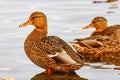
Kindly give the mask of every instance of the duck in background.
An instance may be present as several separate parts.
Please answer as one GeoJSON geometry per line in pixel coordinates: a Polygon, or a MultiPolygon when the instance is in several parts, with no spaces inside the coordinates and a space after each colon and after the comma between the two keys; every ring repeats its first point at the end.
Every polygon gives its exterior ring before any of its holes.
{"type": "Polygon", "coordinates": [[[94,28],[96,29],[92,34],[90,37],[82,38],[74,39],[77,41],[75,42],[70,42],[77,51],[79,54],[80,55],[82,56],[85,61],[91,61],[91,62],[95,61],[99,61],[102,62],[100,61],[110,62],[110,60],[112,60],[116,58],[117,58],[118,61],[118,58],[120,62],[120,35],[119,37],[120,33],[120,25],[116,25],[110,26],[108,27],[107,21],[104,17],[98,16],[100,17],[95,17],[89,25],[84,27],[83,29],[86,30],[84,29],[94,28]]]}
{"type": "Polygon", "coordinates": [[[66,72],[64,73],[73,72],[75,70],[80,69],[83,65],[83,63],[81,59],[73,49],[63,40],[56,36],[47,36],[48,28],[47,23],[47,19],[44,13],[37,11],[38,12],[33,12],[30,17],[28,21],[24,23],[19,26],[20,27],[25,27],[29,25],[31,25],[35,26],[35,28],[30,34],[25,41],[24,46],[25,51],[27,55],[33,63],[34,63],[38,66],[42,68],[46,69],[48,74],[51,74],[51,70],[53,72],[66,72]]]}
{"type": "Polygon", "coordinates": [[[108,27],[107,21],[104,17],[98,16],[99,17],[95,17],[88,26],[86,26],[82,29],[85,30],[91,28],[95,28],[96,30],[92,33],[90,37],[99,36],[106,36],[117,39],[118,40],[120,40],[120,35],[119,37],[120,33],[120,25],[116,25],[110,26],[108,27]]]}
{"type": "Polygon", "coordinates": [[[105,1],[93,1],[93,3],[109,3],[114,2],[119,0],[107,0],[105,1]]]}

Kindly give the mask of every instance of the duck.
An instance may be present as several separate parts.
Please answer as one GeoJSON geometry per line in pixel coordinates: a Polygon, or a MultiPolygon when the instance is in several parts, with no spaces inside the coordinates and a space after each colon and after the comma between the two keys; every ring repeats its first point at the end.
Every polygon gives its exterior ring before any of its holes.
{"type": "Polygon", "coordinates": [[[94,18],[91,23],[87,26],[83,27],[83,31],[84,30],[91,28],[95,28],[95,30],[89,37],[83,38],[78,38],[74,40],[76,41],[70,42],[79,54],[79,55],[83,57],[84,61],[96,62],[96,61],[100,62],[104,61],[107,62],[111,60],[116,58],[117,57],[118,59],[118,55],[120,58],[120,36],[119,38],[120,30],[120,25],[116,25],[110,26],[108,28],[107,19],[101,16],[98,16],[94,18]]]}
{"type": "Polygon", "coordinates": [[[119,0],[108,0],[105,2],[109,2],[108,3],[117,1],[119,0]]]}
{"type": "Polygon", "coordinates": [[[119,0],[107,0],[105,1],[93,1],[93,3],[109,3],[114,2],[119,0]]]}
{"type": "Polygon", "coordinates": [[[95,30],[91,35],[91,37],[94,36],[92,37],[97,36],[107,36],[112,37],[116,39],[120,40],[120,35],[119,37],[120,31],[120,25],[116,25],[108,26],[108,24],[106,23],[108,23],[106,18],[101,16],[98,16],[96,17],[92,20],[90,24],[82,28],[84,30],[92,28],[95,28],[95,30]]]}
{"type": "Polygon", "coordinates": [[[82,61],[80,56],[78,56],[74,49],[66,42],[60,38],[56,36],[49,36],[47,35],[48,31],[47,19],[46,15],[42,12],[38,11],[36,11],[32,13],[28,20],[24,23],[19,25],[19,27],[25,27],[29,25],[33,25],[35,28],[29,35],[26,39],[24,43],[24,48],[25,52],[30,60],[35,64],[40,67],[46,70],[48,74],[51,74],[51,72],[63,72],[67,73],[72,72],[79,69],[83,66],[83,61],[82,61]]]}

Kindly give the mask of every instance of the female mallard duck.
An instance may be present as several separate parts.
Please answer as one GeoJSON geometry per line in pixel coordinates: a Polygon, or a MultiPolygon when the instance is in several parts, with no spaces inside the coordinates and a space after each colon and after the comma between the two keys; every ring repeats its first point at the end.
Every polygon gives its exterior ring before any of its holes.
{"type": "Polygon", "coordinates": [[[95,17],[89,25],[84,27],[83,29],[95,28],[97,30],[93,32],[91,36],[99,36],[97,35],[105,36],[109,36],[119,40],[120,38],[119,34],[120,36],[120,25],[116,25],[110,26],[108,28],[107,20],[103,17],[95,17]]]}
{"type": "Polygon", "coordinates": [[[56,36],[47,36],[48,29],[47,24],[47,19],[45,15],[43,14],[45,13],[39,12],[33,12],[28,21],[20,25],[20,27],[24,27],[28,25],[34,25],[36,27],[32,32],[27,38],[24,44],[24,48],[27,55],[31,60],[34,63],[40,67],[41,67],[48,70],[48,72],[51,72],[51,70],[57,72],[71,72],[80,68],[83,66],[83,61],[82,63],[81,59],[73,49],[64,41],[58,37],[56,36]]]}
{"type": "Polygon", "coordinates": [[[110,58],[114,58],[119,56],[120,59],[120,35],[119,37],[120,33],[120,25],[116,25],[108,27],[107,24],[107,20],[103,17],[97,17],[93,19],[90,25],[87,26],[82,29],[94,28],[97,30],[93,32],[91,36],[86,38],[77,39],[76,38],[77,42],[71,42],[71,43],[73,46],[83,58],[89,60],[93,59],[99,61],[103,60],[106,61],[113,60],[110,58]]]}

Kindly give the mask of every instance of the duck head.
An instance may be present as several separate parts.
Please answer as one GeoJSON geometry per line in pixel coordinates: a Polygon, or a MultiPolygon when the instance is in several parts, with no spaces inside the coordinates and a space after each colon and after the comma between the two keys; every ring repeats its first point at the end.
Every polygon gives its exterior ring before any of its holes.
{"type": "Polygon", "coordinates": [[[107,20],[103,17],[95,17],[89,25],[84,27],[83,30],[91,28],[95,28],[97,32],[100,32],[106,29],[108,25],[107,24],[107,20]]]}
{"type": "Polygon", "coordinates": [[[40,12],[36,11],[38,12],[33,12],[29,18],[26,22],[18,26],[21,27],[25,27],[29,25],[34,25],[37,29],[42,30],[47,30],[47,19],[44,13],[40,12]]]}

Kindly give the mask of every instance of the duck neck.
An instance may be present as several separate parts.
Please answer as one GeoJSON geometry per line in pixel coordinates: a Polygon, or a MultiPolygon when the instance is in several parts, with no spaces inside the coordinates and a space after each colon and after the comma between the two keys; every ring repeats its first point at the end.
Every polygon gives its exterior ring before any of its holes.
{"type": "Polygon", "coordinates": [[[42,38],[47,36],[47,29],[43,30],[39,29],[40,28],[35,28],[30,34],[27,38],[25,42],[25,45],[29,44],[34,41],[38,39],[42,39],[42,38]]]}

